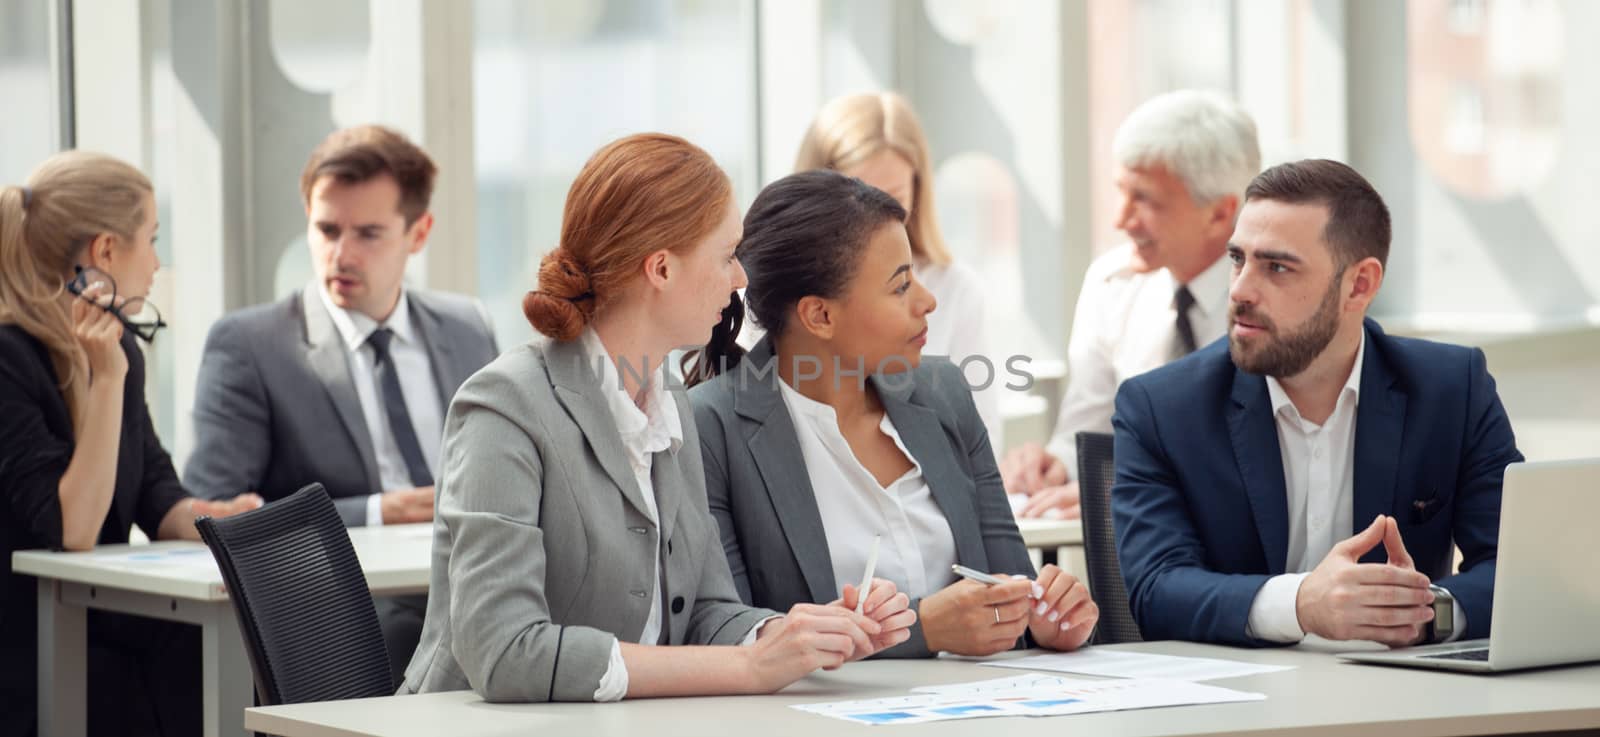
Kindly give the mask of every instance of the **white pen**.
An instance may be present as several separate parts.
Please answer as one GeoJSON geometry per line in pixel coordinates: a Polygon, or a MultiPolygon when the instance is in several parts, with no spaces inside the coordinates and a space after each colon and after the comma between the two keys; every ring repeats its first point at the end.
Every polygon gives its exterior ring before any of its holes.
{"type": "Polygon", "coordinates": [[[952,571],[958,575],[965,578],[989,585],[997,585],[1005,582],[1004,580],[989,574],[958,564],[952,564],[952,571]]]}
{"type": "MultiPolygon", "coordinates": [[[[958,564],[952,564],[952,571],[962,577],[988,585],[993,585],[1005,583],[1004,579],[958,564]]],[[[1041,598],[1044,592],[1037,582],[1033,582],[1031,598],[1041,598]]]]}
{"type": "Polygon", "coordinates": [[[858,590],[858,602],[855,608],[856,613],[861,615],[864,611],[864,605],[870,591],[872,577],[874,573],[881,540],[881,535],[876,535],[871,548],[862,580],[858,590]]]}

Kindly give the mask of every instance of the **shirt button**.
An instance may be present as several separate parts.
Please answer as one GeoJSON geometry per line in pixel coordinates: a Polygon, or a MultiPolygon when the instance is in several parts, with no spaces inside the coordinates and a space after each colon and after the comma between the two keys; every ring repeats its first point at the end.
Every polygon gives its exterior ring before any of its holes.
{"type": "Polygon", "coordinates": [[[1321,447],[1314,447],[1312,455],[1316,459],[1320,459],[1323,453],[1321,447]]]}

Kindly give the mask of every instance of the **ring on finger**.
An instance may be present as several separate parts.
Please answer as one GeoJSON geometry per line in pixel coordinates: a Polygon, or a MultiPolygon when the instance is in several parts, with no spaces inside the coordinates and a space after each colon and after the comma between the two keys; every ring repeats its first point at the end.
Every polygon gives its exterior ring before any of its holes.
{"type": "Polygon", "coordinates": [[[993,608],[995,620],[996,625],[1001,622],[1000,613],[998,609],[998,605],[991,608],[993,608]]]}

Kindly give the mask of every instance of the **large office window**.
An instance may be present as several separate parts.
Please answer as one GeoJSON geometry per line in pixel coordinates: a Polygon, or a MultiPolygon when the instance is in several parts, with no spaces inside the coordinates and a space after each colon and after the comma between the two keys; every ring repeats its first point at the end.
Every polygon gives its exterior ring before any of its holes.
{"type": "MultiPolygon", "coordinates": [[[[205,337],[213,321],[231,309],[275,299],[308,283],[311,271],[303,240],[305,224],[297,181],[307,153],[335,127],[373,122],[395,126],[427,146],[453,124],[447,119],[430,129],[420,121],[437,93],[422,82],[424,63],[446,65],[451,38],[419,34],[457,6],[433,3],[410,11],[385,5],[385,13],[369,12],[369,0],[329,0],[316,4],[230,0],[148,0],[130,6],[110,5],[116,18],[84,17],[78,30],[101,42],[78,68],[94,85],[79,85],[80,103],[99,107],[89,122],[111,120],[117,125],[79,126],[80,141],[90,147],[105,147],[144,167],[152,175],[162,222],[161,269],[152,296],[171,325],[148,353],[151,369],[147,396],[161,436],[181,465],[193,441],[188,415],[205,337]]],[[[441,169],[453,172],[449,148],[441,147],[441,169]]],[[[471,250],[470,237],[455,247],[471,250]]]]}
{"type": "Polygon", "coordinates": [[[523,342],[533,334],[519,309],[523,294],[535,287],[539,259],[558,244],[562,208],[570,183],[592,152],[610,140],[635,132],[658,131],[680,135],[708,150],[732,177],[742,209],[757,190],[754,16],[753,4],[739,0],[617,0],[576,3],[530,3],[519,0],[479,0],[475,6],[474,68],[476,169],[478,177],[478,240],[479,292],[491,313],[503,348],[523,342]]]}
{"type": "MultiPolygon", "coordinates": [[[[151,300],[161,308],[169,321],[182,318],[177,288],[184,270],[175,257],[174,243],[179,231],[172,226],[173,198],[177,167],[175,159],[177,142],[174,121],[178,90],[172,66],[171,0],[150,0],[146,5],[146,27],[142,78],[148,80],[148,104],[142,108],[149,117],[144,126],[148,136],[147,148],[150,158],[147,169],[155,189],[161,236],[157,244],[162,267],[152,288],[151,300]]],[[[178,406],[189,406],[177,397],[176,333],[168,330],[147,349],[149,365],[146,390],[148,406],[159,436],[171,446],[171,439],[175,437],[178,406]]]]}
{"type": "MultiPolygon", "coordinates": [[[[856,3],[829,0],[819,4],[816,105],[845,94],[892,89],[903,93],[917,110],[930,144],[935,176],[936,209],[945,238],[956,260],[978,272],[990,289],[986,307],[986,340],[992,353],[1002,358],[1019,353],[1041,360],[1059,357],[1066,341],[1061,318],[1071,306],[1060,287],[1061,264],[1068,248],[1059,157],[1063,151],[1062,42],[1057,32],[1069,12],[1058,3],[1042,0],[994,3],[951,1],[856,3]]],[[[816,109],[790,111],[800,119],[788,126],[794,135],[767,144],[779,147],[777,161],[791,161],[804,127],[816,109]]]]}
{"type": "Polygon", "coordinates": [[[1124,240],[1114,226],[1117,193],[1111,179],[1114,163],[1111,148],[1117,127],[1139,104],[1159,94],[1182,89],[1209,89],[1233,95],[1232,0],[1108,0],[1088,4],[1089,40],[1089,95],[1090,137],[1087,161],[1091,195],[1091,249],[1096,255],[1124,240]]]}
{"type": "Polygon", "coordinates": [[[5,116],[4,135],[0,140],[0,184],[20,184],[34,167],[56,149],[57,99],[50,50],[51,28],[49,15],[50,3],[30,0],[0,0],[0,86],[8,112],[5,116]]]}
{"type": "Polygon", "coordinates": [[[1372,73],[1373,85],[1359,101],[1366,113],[1357,165],[1366,167],[1396,211],[1395,250],[1384,311],[1413,321],[1418,329],[1471,332],[1540,332],[1600,323],[1600,252],[1592,209],[1600,194],[1590,130],[1600,123],[1600,100],[1594,93],[1593,72],[1600,58],[1589,38],[1600,26],[1600,8],[1593,3],[1552,0],[1413,0],[1403,8],[1359,8],[1373,24],[1393,20],[1404,34],[1351,37],[1359,59],[1373,55],[1405,59],[1405,75],[1372,73]],[[1379,115],[1407,124],[1382,126],[1379,115]]]}
{"type": "MultiPolygon", "coordinates": [[[[309,279],[297,178],[309,149],[335,127],[367,122],[394,124],[433,152],[447,178],[434,201],[440,224],[412,282],[482,296],[507,347],[532,335],[519,310],[542,255],[556,245],[564,197],[574,175],[598,145],[645,129],[678,133],[707,148],[731,174],[744,207],[762,184],[788,172],[803,128],[821,103],[839,94],[889,87],[906,93],[923,117],[937,164],[938,207],[953,250],[990,279],[998,345],[1046,355],[1064,348],[1076,287],[1090,256],[1121,238],[1111,223],[1110,139],[1125,114],[1149,96],[1184,86],[1231,92],[1257,120],[1266,163],[1318,155],[1349,161],[1373,181],[1390,204],[1396,230],[1387,281],[1375,312],[1394,330],[1439,333],[1571,333],[1592,344],[1600,312],[1600,227],[1589,213],[1600,196],[1600,148],[1589,143],[1600,109],[1590,70],[1600,68],[1600,3],[1583,0],[1003,0],[476,0],[460,2],[185,0],[86,3],[57,0],[0,0],[0,86],[8,113],[0,137],[0,183],[17,184],[73,130],[76,145],[111,152],[145,168],[157,185],[163,268],[153,298],[172,325],[150,352],[149,402],[161,436],[181,459],[191,440],[186,420],[206,330],[225,311],[275,298],[309,279]],[[95,8],[74,18],[74,125],[64,127],[53,45],[62,40],[51,13],[70,4],[95,8]]],[[[1557,419],[1594,413],[1567,403],[1540,410],[1557,419]]]]}

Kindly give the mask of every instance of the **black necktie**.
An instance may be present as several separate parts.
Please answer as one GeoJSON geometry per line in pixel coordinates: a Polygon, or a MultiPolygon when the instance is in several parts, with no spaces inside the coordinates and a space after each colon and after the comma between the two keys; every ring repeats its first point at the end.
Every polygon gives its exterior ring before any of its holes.
{"type": "Polygon", "coordinates": [[[370,335],[368,342],[372,345],[375,355],[375,374],[382,393],[382,401],[393,437],[406,465],[411,482],[415,487],[425,487],[433,485],[434,481],[424,459],[404,398],[397,373],[389,354],[389,348],[394,333],[387,328],[379,328],[370,335]]]}
{"type": "Polygon", "coordinates": [[[1187,355],[1197,349],[1196,339],[1188,316],[1191,309],[1195,304],[1195,299],[1187,286],[1183,285],[1178,288],[1175,294],[1176,320],[1176,328],[1182,350],[1180,355],[1187,355]]]}

